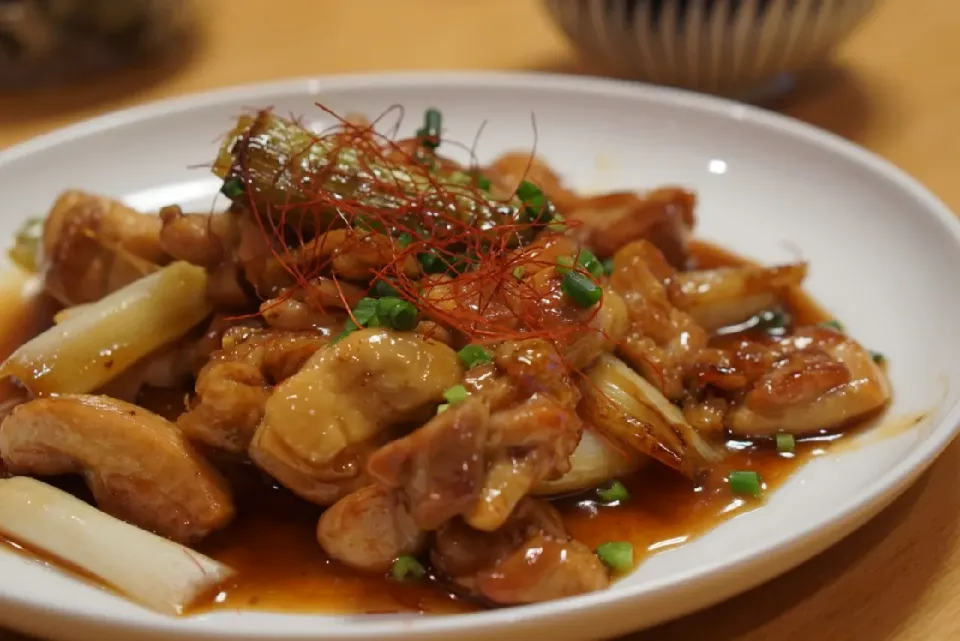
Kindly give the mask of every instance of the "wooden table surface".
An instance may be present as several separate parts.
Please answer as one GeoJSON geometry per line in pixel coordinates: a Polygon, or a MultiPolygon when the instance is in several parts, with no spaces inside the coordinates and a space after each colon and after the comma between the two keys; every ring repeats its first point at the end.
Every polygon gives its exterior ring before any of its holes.
{"type": "MultiPolygon", "coordinates": [[[[233,84],[328,73],[404,69],[484,69],[582,72],[570,48],[540,11],[537,0],[412,0],[398,1],[276,0],[270,12],[262,0],[210,0],[203,4],[199,42],[160,67],[125,71],[76,86],[0,96],[0,148],[77,120],[146,101],[233,84]]],[[[709,610],[629,638],[633,641],[678,641],[706,639],[713,641],[916,641],[960,639],[960,442],[954,444],[913,489],[860,531],[805,565],[751,592],[709,610]]],[[[817,71],[795,92],[772,107],[832,131],[881,154],[921,180],[951,206],[960,212],[960,24],[960,4],[954,0],[884,0],[876,14],[838,53],[834,63],[817,71]]],[[[26,641],[17,634],[0,631],[0,641],[26,641]]]]}

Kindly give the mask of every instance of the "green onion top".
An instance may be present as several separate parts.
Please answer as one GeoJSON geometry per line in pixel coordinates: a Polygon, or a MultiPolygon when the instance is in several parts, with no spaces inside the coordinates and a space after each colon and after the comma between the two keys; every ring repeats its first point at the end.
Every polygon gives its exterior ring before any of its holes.
{"type": "Polygon", "coordinates": [[[751,496],[758,499],[762,493],[762,481],[760,475],[754,471],[731,471],[728,478],[731,491],[735,494],[743,496],[751,496]]]}
{"type": "Polygon", "coordinates": [[[411,303],[396,297],[389,296],[379,299],[377,309],[377,315],[381,324],[399,331],[409,331],[415,328],[419,322],[419,314],[417,308],[411,303]]]}
{"type": "Polygon", "coordinates": [[[405,248],[409,246],[413,241],[413,236],[408,232],[403,232],[397,237],[397,241],[401,248],[405,248]]]}
{"type": "Polygon", "coordinates": [[[432,108],[428,108],[424,114],[424,127],[417,131],[417,135],[422,139],[420,144],[430,149],[436,149],[440,144],[442,116],[439,110],[432,108]]]}
{"type": "Polygon", "coordinates": [[[596,278],[599,278],[607,273],[603,265],[596,256],[589,250],[583,247],[580,251],[578,258],[578,263],[589,273],[596,278]]]}
{"type": "Polygon", "coordinates": [[[597,490],[598,496],[605,502],[609,503],[626,501],[630,499],[630,494],[626,487],[618,480],[614,480],[607,488],[601,488],[597,490]]]}
{"type": "Polygon", "coordinates": [[[784,433],[776,434],[776,443],[778,452],[791,454],[795,452],[796,446],[796,442],[795,438],[792,434],[784,433]]]}
{"type": "Polygon", "coordinates": [[[481,365],[491,363],[493,359],[490,353],[481,346],[473,344],[466,346],[459,350],[458,355],[464,366],[468,369],[481,365]]]}
{"type": "Polygon", "coordinates": [[[833,330],[842,333],[846,330],[844,327],[838,320],[832,319],[831,320],[825,321],[818,324],[818,326],[824,328],[833,330]]]}
{"type": "Polygon", "coordinates": [[[438,406],[436,412],[437,415],[441,414],[445,412],[449,409],[450,405],[449,403],[445,403],[438,406]]]}
{"type": "Polygon", "coordinates": [[[231,199],[235,199],[244,194],[244,186],[243,181],[240,177],[234,176],[224,181],[224,182],[220,190],[225,196],[231,199]]]}
{"type": "Polygon", "coordinates": [[[601,561],[608,567],[616,573],[626,573],[633,569],[634,564],[633,555],[633,546],[630,542],[620,541],[615,542],[609,542],[600,544],[596,549],[596,554],[601,561]]]}
{"type": "Polygon", "coordinates": [[[576,271],[571,271],[565,275],[561,284],[561,289],[578,307],[588,308],[598,303],[602,298],[602,288],[588,276],[576,271]]]}
{"type": "Polygon", "coordinates": [[[485,191],[489,191],[492,185],[491,181],[485,176],[478,173],[476,177],[476,181],[478,188],[485,191]]]}
{"type": "Polygon", "coordinates": [[[571,272],[575,265],[575,261],[573,257],[567,256],[558,256],[556,260],[556,265],[555,269],[558,274],[565,275],[571,272]]]}
{"type": "Polygon", "coordinates": [[[331,346],[332,345],[337,343],[350,334],[359,329],[357,325],[353,320],[348,318],[341,333],[339,334],[330,341],[331,346]]]}
{"type": "Polygon", "coordinates": [[[353,316],[357,324],[362,327],[376,327],[380,326],[380,320],[378,316],[378,308],[379,304],[377,299],[365,297],[359,301],[352,311],[353,316]]]}
{"type": "Polygon", "coordinates": [[[519,266],[513,269],[512,274],[515,279],[520,280],[525,276],[525,269],[523,266],[519,266]]]}
{"type": "Polygon", "coordinates": [[[436,254],[431,252],[424,252],[417,255],[417,257],[424,271],[430,274],[447,272],[448,264],[443,259],[436,254]]]}
{"type": "Polygon", "coordinates": [[[388,297],[397,297],[398,292],[388,280],[377,280],[371,290],[371,294],[379,298],[388,297]]]}
{"type": "Polygon", "coordinates": [[[611,256],[610,258],[602,260],[602,264],[604,271],[607,275],[611,275],[614,271],[615,267],[614,260],[611,256]]]}
{"type": "Polygon", "coordinates": [[[447,389],[443,394],[444,399],[450,404],[453,405],[461,403],[467,400],[469,393],[463,385],[456,385],[447,389]]]}
{"type": "Polygon", "coordinates": [[[871,350],[870,353],[873,361],[878,364],[883,365],[886,361],[885,355],[880,352],[871,350]]]}
{"type": "Polygon", "coordinates": [[[425,574],[425,569],[421,563],[414,557],[410,555],[403,555],[396,559],[390,571],[391,578],[398,581],[403,581],[413,579],[421,579],[425,574]]]}

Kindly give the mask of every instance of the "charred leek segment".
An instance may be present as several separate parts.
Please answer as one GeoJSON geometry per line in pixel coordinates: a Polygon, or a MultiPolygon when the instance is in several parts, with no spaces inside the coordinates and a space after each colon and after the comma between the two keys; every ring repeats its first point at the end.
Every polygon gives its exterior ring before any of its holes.
{"type": "Polygon", "coordinates": [[[181,337],[205,318],[212,310],[206,299],[207,275],[203,269],[184,262],[177,262],[132,283],[97,302],[85,306],[77,313],[69,315],[58,324],[21,346],[0,368],[0,376],[17,378],[31,393],[41,396],[66,393],[86,393],[99,388],[148,354],[181,337]]]}
{"type": "Polygon", "coordinates": [[[626,476],[638,469],[647,458],[636,451],[618,449],[606,438],[601,436],[591,429],[585,429],[580,441],[570,460],[571,469],[559,479],[540,481],[534,488],[533,493],[537,495],[551,495],[572,493],[594,488],[617,477],[626,476]]]}
{"type": "Polygon", "coordinates": [[[605,354],[589,372],[589,380],[582,385],[584,417],[606,436],[630,449],[646,454],[691,477],[710,467],[711,463],[719,459],[719,454],[701,438],[694,428],[687,423],[679,409],[668,401],[655,387],[614,356],[605,354]]]}
{"type": "Polygon", "coordinates": [[[58,489],[26,476],[0,480],[0,532],[13,541],[48,554],[96,577],[145,606],[163,614],[180,615],[200,595],[212,589],[233,574],[231,569],[197,552],[121,521],[58,489]]]}
{"type": "MultiPolygon", "coordinates": [[[[299,204],[318,202],[318,194],[334,195],[338,199],[349,199],[381,211],[389,221],[389,211],[395,210],[399,218],[413,197],[424,206],[423,216],[435,223],[426,227],[433,236],[443,232],[443,218],[450,216],[451,197],[455,205],[456,216],[482,233],[501,225],[515,226],[527,222],[527,210],[519,195],[505,201],[495,200],[477,186],[472,175],[441,164],[432,169],[419,163],[399,161],[366,148],[347,146],[335,137],[315,134],[294,123],[264,111],[255,116],[242,117],[223,145],[214,164],[213,172],[231,186],[239,175],[243,176],[244,189],[225,189],[242,205],[252,199],[261,213],[274,208],[284,208],[289,222],[299,204]]],[[[530,241],[535,233],[532,229],[518,232],[520,241],[530,241]]],[[[314,218],[318,212],[316,205],[304,206],[314,218]]],[[[323,217],[320,211],[320,225],[330,224],[323,217]]]]}

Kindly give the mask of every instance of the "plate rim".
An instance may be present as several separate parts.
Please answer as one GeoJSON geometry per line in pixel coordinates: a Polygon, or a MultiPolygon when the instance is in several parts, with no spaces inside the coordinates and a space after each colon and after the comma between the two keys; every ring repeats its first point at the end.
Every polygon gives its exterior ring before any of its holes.
{"type": "MultiPolygon", "coordinates": [[[[484,86],[502,90],[509,87],[541,88],[673,106],[687,111],[737,120],[815,146],[869,171],[907,194],[944,227],[960,250],[960,219],[927,187],[891,162],[841,136],[788,116],[716,96],[622,80],[540,72],[419,71],[405,72],[337,74],[240,85],[182,95],[114,111],[45,133],[0,151],[0,168],[71,140],[161,117],[186,113],[195,109],[288,96],[317,96],[325,92],[421,85],[440,90],[484,86]]],[[[271,632],[276,639],[369,638],[393,639],[411,636],[437,638],[457,630],[482,629],[492,632],[514,626],[531,625],[547,615],[556,626],[590,612],[594,617],[609,613],[637,598],[656,594],[659,601],[696,583],[727,574],[727,584],[688,607],[675,607],[663,621],[712,605],[782,574],[839,541],[889,504],[926,470],[960,431],[960,399],[948,408],[914,452],[886,471],[866,493],[826,509],[820,517],[795,530],[771,538],[762,545],[641,586],[631,586],[549,602],[474,613],[407,619],[327,614],[290,614],[290,621],[323,621],[336,628],[327,635],[308,625],[271,632]]],[[[197,618],[144,619],[92,611],[64,603],[45,604],[11,594],[0,595],[0,605],[18,608],[21,613],[50,616],[123,630],[160,634],[189,632],[195,639],[263,639],[263,633],[238,621],[226,621],[216,630],[190,624],[197,618]]]]}

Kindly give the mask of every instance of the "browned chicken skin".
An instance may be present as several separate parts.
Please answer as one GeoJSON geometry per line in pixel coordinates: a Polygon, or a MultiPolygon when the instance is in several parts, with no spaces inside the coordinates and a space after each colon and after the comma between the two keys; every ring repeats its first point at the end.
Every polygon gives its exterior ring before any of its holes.
{"type": "Polygon", "coordinates": [[[155,216],[141,214],[115,200],[78,191],[67,191],[59,196],[47,216],[43,231],[41,268],[47,290],[66,306],[93,302],[149,273],[170,260],[158,240],[162,222],[155,216]]]}
{"type": "Polygon", "coordinates": [[[102,510],[178,542],[194,542],[227,524],[234,515],[233,503],[222,477],[195,452],[173,424],[141,407],[106,397],[89,395],[65,395],[30,401],[17,407],[0,425],[0,456],[12,474],[56,475],[74,473],[82,474],[102,510]]]}
{"type": "Polygon", "coordinates": [[[502,605],[529,603],[571,596],[605,588],[609,583],[607,571],[589,548],[571,538],[564,529],[559,513],[546,502],[526,498],[517,508],[508,522],[494,532],[482,532],[472,529],[462,521],[453,521],[437,532],[431,555],[434,567],[472,594],[502,605]]]}

